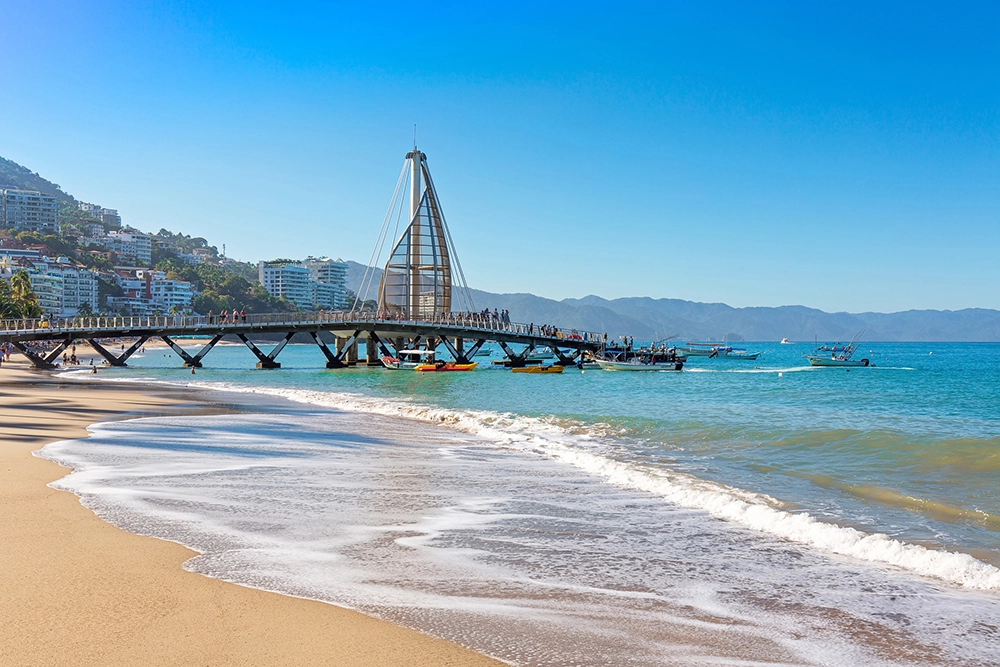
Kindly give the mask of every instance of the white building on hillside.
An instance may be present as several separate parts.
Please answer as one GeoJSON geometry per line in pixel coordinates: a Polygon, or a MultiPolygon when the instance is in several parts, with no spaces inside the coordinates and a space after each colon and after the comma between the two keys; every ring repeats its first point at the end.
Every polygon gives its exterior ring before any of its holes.
{"type": "Polygon", "coordinates": [[[259,261],[259,279],[265,290],[274,296],[285,299],[304,309],[313,309],[315,297],[311,270],[295,264],[273,264],[263,261],[259,261]]]}
{"type": "Polygon", "coordinates": [[[346,286],[348,267],[345,262],[326,259],[307,259],[301,265],[310,270],[314,282],[325,285],[317,294],[323,294],[322,300],[318,297],[316,303],[327,309],[343,309],[347,307],[347,293],[346,286]]]}
{"type": "Polygon", "coordinates": [[[96,312],[98,308],[98,279],[96,273],[82,266],[74,264],[67,258],[61,257],[56,260],[48,257],[17,257],[9,255],[0,255],[0,277],[8,281],[17,270],[25,270],[28,274],[32,289],[38,297],[39,303],[45,314],[53,314],[60,317],[71,317],[80,313],[81,309],[85,311],[96,312]]]}
{"type": "Polygon", "coordinates": [[[259,262],[259,280],[267,291],[274,296],[282,297],[304,309],[319,309],[334,310],[344,308],[346,303],[346,281],[347,267],[346,263],[329,260],[307,260],[303,262],[276,263],[263,261],[259,262]]]}
{"type": "Polygon", "coordinates": [[[7,229],[13,228],[21,230],[45,233],[54,233],[58,232],[57,219],[58,205],[54,196],[43,194],[37,191],[8,189],[1,191],[0,204],[0,227],[7,229]]]}
{"type": "Polygon", "coordinates": [[[131,315],[150,315],[156,313],[168,313],[171,309],[182,310],[189,308],[196,293],[192,284],[188,281],[167,279],[164,272],[146,269],[117,269],[115,273],[115,281],[122,290],[124,296],[108,297],[108,308],[116,312],[125,312],[131,315]]]}

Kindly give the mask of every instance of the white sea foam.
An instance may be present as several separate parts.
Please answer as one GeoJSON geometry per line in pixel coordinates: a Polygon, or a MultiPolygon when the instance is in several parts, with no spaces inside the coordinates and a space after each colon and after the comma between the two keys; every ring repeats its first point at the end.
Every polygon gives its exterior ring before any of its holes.
{"type": "Polygon", "coordinates": [[[272,396],[333,409],[410,419],[445,426],[482,437],[499,446],[562,462],[621,487],[648,492],[683,507],[705,511],[711,516],[823,551],[873,563],[892,566],[969,589],[1000,591],[1000,570],[967,554],[933,549],[901,541],[881,533],[868,533],[818,520],[807,513],[786,511],[776,500],[767,496],[700,479],[694,476],[664,468],[617,459],[605,451],[600,438],[582,428],[569,429],[553,420],[480,410],[457,410],[426,405],[413,401],[370,397],[359,394],[244,385],[216,382],[193,382],[186,385],[192,387],[272,396]]]}

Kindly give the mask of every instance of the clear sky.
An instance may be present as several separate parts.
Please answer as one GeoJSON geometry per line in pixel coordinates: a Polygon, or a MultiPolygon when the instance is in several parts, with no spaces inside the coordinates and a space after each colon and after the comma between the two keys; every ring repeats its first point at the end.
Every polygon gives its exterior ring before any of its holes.
{"type": "Polygon", "coordinates": [[[997,3],[678,3],[342,3],[19,2],[0,0],[0,155],[37,171],[80,199],[119,209],[125,223],[154,232],[162,227],[204,237],[239,260],[322,255],[367,261],[416,125],[467,276],[472,287],[501,292],[526,291],[553,298],[647,296],[723,302],[736,306],[801,304],[833,311],[1000,308],[1000,14],[997,3]]]}

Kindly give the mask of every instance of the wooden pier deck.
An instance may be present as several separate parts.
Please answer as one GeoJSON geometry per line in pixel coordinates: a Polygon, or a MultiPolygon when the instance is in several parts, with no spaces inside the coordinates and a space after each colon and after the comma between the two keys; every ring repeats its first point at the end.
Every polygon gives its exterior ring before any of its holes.
{"type": "Polygon", "coordinates": [[[547,348],[555,354],[560,364],[569,364],[585,352],[597,352],[606,341],[606,334],[547,326],[543,335],[540,325],[508,322],[476,314],[450,313],[434,319],[406,320],[366,311],[333,311],[335,312],[248,314],[245,319],[223,320],[201,316],[148,316],[74,317],[62,319],[0,320],[0,343],[10,343],[30,360],[36,369],[54,368],[64,349],[78,341],[86,341],[112,366],[122,366],[150,338],[161,338],[182,359],[185,366],[201,367],[205,357],[217,343],[227,337],[239,339],[258,357],[257,368],[281,368],[275,358],[296,333],[308,335],[325,354],[327,368],[342,368],[357,363],[358,342],[366,341],[366,363],[376,364],[381,355],[396,356],[400,346],[433,349],[443,346],[459,363],[467,363],[488,340],[500,345],[513,366],[522,366],[533,349],[547,348]],[[195,355],[181,348],[174,339],[191,336],[205,337],[210,339],[195,355]],[[127,349],[116,354],[100,341],[123,338],[135,339],[127,349]],[[281,338],[267,353],[258,346],[261,336],[281,338]]]}

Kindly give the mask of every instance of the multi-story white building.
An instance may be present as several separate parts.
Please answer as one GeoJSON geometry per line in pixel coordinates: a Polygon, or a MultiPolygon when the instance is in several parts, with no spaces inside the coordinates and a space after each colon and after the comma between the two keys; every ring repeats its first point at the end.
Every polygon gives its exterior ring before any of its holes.
{"type": "Polygon", "coordinates": [[[151,261],[152,239],[150,235],[133,230],[119,231],[109,233],[107,237],[110,242],[110,249],[119,254],[134,258],[139,265],[148,266],[151,261]]]}
{"type": "Polygon", "coordinates": [[[121,256],[133,259],[137,265],[147,266],[151,263],[152,239],[150,235],[133,230],[111,232],[105,236],[82,239],[84,244],[97,246],[116,253],[121,256]]]}
{"type": "Polygon", "coordinates": [[[163,279],[150,282],[150,299],[152,303],[161,307],[164,311],[168,311],[173,307],[180,309],[190,307],[194,294],[194,290],[190,281],[163,279]]]}
{"type": "Polygon", "coordinates": [[[346,281],[347,267],[346,263],[329,260],[309,260],[302,262],[279,263],[259,261],[259,280],[267,291],[274,296],[282,297],[304,309],[340,309],[346,306],[346,281]]]}
{"type": "Polygon", "coordinates": [[[116,227],[121,226],[121,219],[116,209],[111,209],[105,208],[99,205],[83,202],[78,202],[79,209],[89,214],[107,224],[116,227]]]}
{"type": "Polygon", "coordinates": [[[98,304],[98,279],[96,273],[79,265],[74,264],[67,258],[61,257],[56,260],[48,257],[17,257],[3,254],[0,258],[0,278],[8,280],[18,270],[25,270],[28,274],[32,289],[38,297],[39,303],[45,314],[53,314],[63,318],[78,315],[82,308],[96,313],[98,304]]]}
{"type": "Polygon", "coordinates": [[[36,264],[36,268],[51,276],[59,276],[61,280],[61,306],[58,312],[61,317],[70,317],[80,313],[81,307],[85,311],[98,312],[98,301],[99,283],[96,273],[84,267],[73,264],[67,257],[60,257],[54,261],[46,257],[41,265],[36,264]]]}
{"type": "Polygon", "coordinates": [[[311,270],[296,264],[274,264],[260,260],[259,265],[259,280],[266,290],[274,296],[285,299],[295,304],[300,308],[309,309],[313,308],[315,296],[311,270]]]}
{"type": "Polygon", "coordinates": [[[189,308],[196,293],[192,284],[188,281],[167,279],[164,272],[144,269],[133,270],[119,269],[115,271],[115,281],[124,293],[121,297],[108,297],[108,305],[110,309],[119,312],[127,312],[132,315],[148,315],[156,312],[165,313],[174,308],[181,310],[189,308]]]}
{"type": "Polygon", "coordinates": [[[301,265],[310,270],[314,282],[324,285],[317,294],[322,294],[322,300],[318,296],[316,301],[317,307],[332,309],[342,309],[347,307],[346,298],[347,293],[346,286],[348,267],[345,262],[326,259],[307,259],[301,265]]]}
{"type": "Polygon", "coordinates": [[[37,191],[7,189],[2,191],[2,201],[0,201],[0,221],[3,228],[11,228],[46,233],[54,233],[58,232],[57,219],[58,205],[54,196],[43,194],[37,191]]]}

